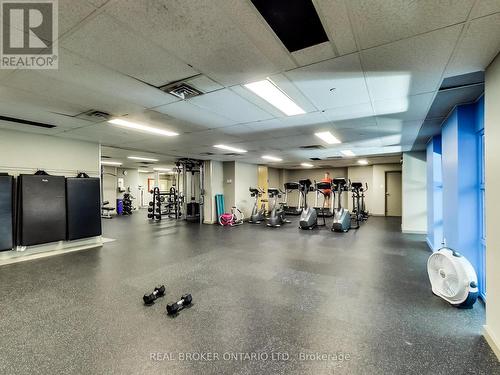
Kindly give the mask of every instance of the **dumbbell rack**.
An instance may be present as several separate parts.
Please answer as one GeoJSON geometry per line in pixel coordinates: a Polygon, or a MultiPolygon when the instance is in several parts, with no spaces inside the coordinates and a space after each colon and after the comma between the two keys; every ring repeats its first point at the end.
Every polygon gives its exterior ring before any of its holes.
{"type": "Polygon", "coordinates": [[[150,192],[153,194],[153,198],[151,202],[149,202],[148,213],[148,218],[150,219],[159,221],[162,220],[163,216],[172,217],[178,220],[181,216],[181,213],[179,201],[179,196],[175,188],[171,188],[169,192],[161,192],[157,186],[150,192]],[[162,208],[162,201],[165,201],[165,197],[168,197],[167,206],[167,210],[163,211],[162,208]]]}

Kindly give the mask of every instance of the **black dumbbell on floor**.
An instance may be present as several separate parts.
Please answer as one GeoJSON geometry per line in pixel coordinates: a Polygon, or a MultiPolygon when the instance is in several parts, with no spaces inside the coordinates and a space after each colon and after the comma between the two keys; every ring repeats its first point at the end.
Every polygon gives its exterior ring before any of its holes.
{"type": "Polygon", "coordinates": [[[173,302],[167,305],[166,310],[167,308],[168,315],[174,315],[187,306],[191,305],[192,301],[192,297],[191,294],[184,294],[178,302],[173,302]]]}
{"type": "Polygon", "coordinates": [[[163,285],[156,287],[155,288],[152,294],[146,294],[143,296],[143,300],[146,305],[150,305],[153,304],[156,299],[160,297],[164,296],[165,292],[165,286],[163,285]]]}

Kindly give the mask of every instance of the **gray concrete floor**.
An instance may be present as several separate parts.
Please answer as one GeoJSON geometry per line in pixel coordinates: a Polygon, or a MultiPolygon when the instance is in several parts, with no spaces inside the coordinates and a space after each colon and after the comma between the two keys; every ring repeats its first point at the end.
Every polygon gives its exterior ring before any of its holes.
{"type": "Polygon", "coordinates": [[[432,295],[426,272],[427,249],[422,237],[400,234],[400,220],[372,217],[361,229],[344,234],[331,233],[327,228],[310,231],[299,231],[296,224],[274,229],[248,224],[234,228],[171,222],[148,223],[143,212],[131,216],[104,221],[104,235],[118,239],[102,248],[0,267],[0,374],[306,374],[500,374],[500,364],[480,334],[484,321],[484,307],[479,303],[471,310],[458,310],[432,295]],[[165,305],[186,292],[193,293],[194,305],[173,319],[165,315],[165,305]],[[159,283],[167,285],[167,295],[152,306],[144,307],[141,295],[159,283]],[[185,360],[187,353],[205,353],[204,360],[185,360]],[[312,357],[316,352],[328,357],[312,357]]]}

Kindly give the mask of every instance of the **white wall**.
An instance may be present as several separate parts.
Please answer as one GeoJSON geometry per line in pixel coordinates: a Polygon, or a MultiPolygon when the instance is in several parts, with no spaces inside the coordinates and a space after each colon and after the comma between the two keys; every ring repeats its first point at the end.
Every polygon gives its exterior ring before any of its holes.
{"type": "Polygon", "coordinates": [[[235,162],[223,162],[223,186],[224,202],[226,213],[233,206],[235,205],[235,192],[236,188],[235,186],[236,182],[235,175],[235,162]]]}
{"type": "Polygon", "coordinates": [[[486,294],[487,298],[486,309],[486,315],[485,336],[500,360],[500,232],[498,228],[498,212],[500,212],[500,170],[500,150],[497,143],[500,137],[500,54],[486,70],[485,91],[485,165],[486,173],[485,178],[486,184],[485,188],[486,194],[486,294]]]}
{"type": "Polygon", "coordinates": [[[426,152],[409,152],[403,154],[402,181],[402,231],[406,233],[414,233],[427,234],[427,190],[426,152]]]}
{"type": "Polygon", "coordinates": [[[140,191],[139,193],[139,197],[137,197],[138,201],[138,206],[140,206],[147,207],[149,203],[152,199],[152,196],[148,190],[148,179],[155,179],[155,173],[151,172],[153,173],[139,173],[139,186],[143,187],[143,191],[144,197],[142,203],[140,200],[140,191]]]}
{"type": "Polygon", "coordinates": [[[385,171],[401,171],[401,164],[381,164],[379,165],[373,165],[373,181],[370,193],[371,200],[370,205],[370,215],[385,216],[385,171]]]}
{"type": "Polygon", "coordinates": [[[205,187],[205,194],[204,217],[204,223],[209,224],[217,223],[217,216],[215,200],[215,195],[220,194],[224,194],[224,186],[223,163],[219,161],[206,161],[204,164],[204,172],[205,179],[204,183],[205,187]]]}
{"type": "Polygon", "coordinates": [[[117,188],[117,168],[110,166],[103,166],[102,187],[102,202],[109,201],[108,207],[113,207],[115,210],[110,213],[116,213],[116,201],[118,195],[117,188]]]}
{"type": "Polygon", "coordinates": [[[279,188],[283,190],[283,185],[280,180],[280,170],[278,169],[269,167],[268,170],[268,186],[274,188],[279,188]]]}
{"type": "MultiPolygon", "coordinates": [[[[257,186],[258,180],[258,166],[254,164],[250,164],[238,162],[235,162],[235,199],[235,205],[245,214],[245,218],[249,218],[251,214],[254,203],[254,199],[250,196],[249,187],[253,186],[257,186]]],[[[227,206],[225,210],[229,210],[227,206]]]]}
{"type": "MultiPolygon", "coordinates": [[[[137,207],[139,203],[138,201],[139,195],[139,187],[141,184],[138,169],[122,168],[118,168],[118,177],[123,178],[124,180],[126,192],[128,192],[135,198],[133,201],[133,207],[137,207]],[[124,171],[126,171],[126,175],[123,174],[124,171]]],[[[123,193],[118,193],[119,198],[123,198],[123,193]]]]}
{"type": "Polygon", "coordinates": [[[84,172],[93,177],[99,177],[100,149],[98,144],[30,133],[4,130],[0,130],[0,171],[7,172],[12,175],[17,175],[21,173],[30,174],[34,173],[38,169],[44,169],[48,174],[59,175],[63,175],[67,177],[76,176],[78,172],[84,172]]]}

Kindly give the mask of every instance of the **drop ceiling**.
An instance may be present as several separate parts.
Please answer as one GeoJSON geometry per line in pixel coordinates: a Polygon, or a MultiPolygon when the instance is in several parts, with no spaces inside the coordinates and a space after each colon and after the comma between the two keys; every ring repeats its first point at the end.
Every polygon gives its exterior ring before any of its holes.
{"type": "Polygon", "coordinates": [[[425,0],[409,2],[380,0],[314,0],[313,3],[329,41],[290,53],[250,1],[142,0],[67,0],[59,3],[60,38],[59,43],[59,70],[35,70],[0,71],[0,115],[56,125],[53,130],[0,121],[0,129],[4,128],[100,143],[112,150],[124,150],[117,157],[126,157],[129,152],[147,154],[166,163],[181,157],[262,163],[262,154],[271,154],[284,160],[280,165],[291,167],[313,158],[326,159],[317,164],[336,164],[341,150],[349,149],[359,156],[391,157],[404,151],[423,149],[430,133],[420,131],[443,80],[450,77],[483,70],[500,51],[500,2],[459,0],[451,2],[425,0]],[[243,84],[269,77],[304,110],[307,114],[288,117],[246,89],[243,84]],[[99,110],[179,133],[179,137],[165,138],[113,127],[104,122],[89,121],[77,116],[87,110],[99,110]],[[157,88],[166,84],[188,78],[190,83],[206,94],[186,100],[181,100],[157,88]],[[337,145],[325,145],[324,149],[306,150],[300,147],[322,143],[313,133],[329,130],[344,143],[337,145]],[[248,150],[247,154],[232,156],[213,148],[213,144],[224,144],[248,150]]]}

